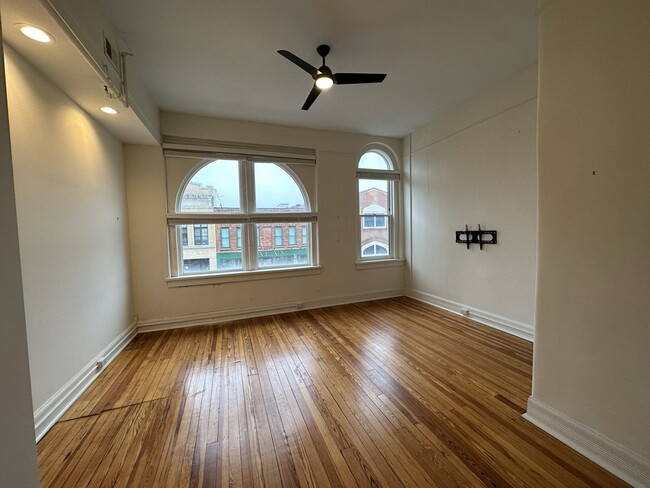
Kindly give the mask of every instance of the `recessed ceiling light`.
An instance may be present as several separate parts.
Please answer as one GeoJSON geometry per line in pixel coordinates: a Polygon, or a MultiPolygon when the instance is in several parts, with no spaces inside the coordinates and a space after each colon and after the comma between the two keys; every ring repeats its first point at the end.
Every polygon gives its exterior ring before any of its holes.
{"type": "Polygon", "coordinates": [[[37,27],[31,25],[25,24],[16,24],[21,33],[27,37],[35,41],[42,43],[49,43],[54,42],[54,37],[50,34],[43,30],[37,27]]]}
{"type": "Polygon", "coordinates": [[[105,113],[111,115],[117,115],[119,112],[115,109],[111,107],[105,106],[103,107],[101,107],[100,110],[105,113]]]}

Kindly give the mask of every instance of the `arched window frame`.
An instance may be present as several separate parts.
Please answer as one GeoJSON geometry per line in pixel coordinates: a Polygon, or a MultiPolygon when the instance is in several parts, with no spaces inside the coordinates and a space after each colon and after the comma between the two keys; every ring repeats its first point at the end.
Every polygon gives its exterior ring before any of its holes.
{"type": "Polygon", "coordinates": [[[357,160],[356,176],[357,180],[356,205],[357,223],[357,263],[361,264],[374,261],[401,260],[401,244],[399,240],[399,231],[401,227],[400,218],[400,208],[401,174],[398,163],[398,158],[391,148],[383,144],[373,143],[364,147],[357,160]],[[372,230],[373,228],[364,227],[364,210],[361,206],[360,201],[361,190],[360,185],[360,180],[382,180],[387,182],[388,196],[388,207],[384,215],[375,214],[375,218],[379,216],[385,218],[386,228],[388,234],[387,243],[379,243],[388,247],[388,254],[380,255],[364,256],[363,251],[370,243],[364,243],[364,231],[372,230]],[[388,169],[368,169],[359,167],[362,157],[368,153],[377,153],[386,161],[388,169]]]}
{"type": "MultiPolygon", "coordinates": [[[[376,241],[371,241],[361,247],[361,254],[364,255],[364,252],[368,249],[374,246],[375,248],[380,247],[386,249],[386,245],[380,242],[376,241]]],[[[385,256],[389,253],[383,254],[372,254],[375,256],[385,256]]]]}
{"type": "MultiPolygon", "coordinates": [[[[204,158],[187,171],[180,183],[168,215],[168,222],[170,241],[170,280],[213,276],[240,275],[271,271],[294,271],[307,268],[318,268],[317,244],[317,215],[314,211],[314,203],[301,178],[292,168],[293,164],[284,163],[275,158],[267,161],[258,156],[250,159],[224,156],[204,158]],[[206,166],[218,160],[238,161],[240,205],[239,212],[233,213],[222,213],[188,212],[182,210],[182,199],[187,187],[197,173],[206,166]],[[230,240],[233,244],[241,242],[241,248],[235,249],[242,252],[241,269],[231,270],[212,270],[188,273],[183,268],[183,248],[184,238],[183,227],[202,223],[213,224],[218,228],[230,225],[236,229],[230,240]],[[301,193],[306,211],[297,212],[293,211],[266,213],[255,211],[255,167],[256,163],[274,164],[285,172],[293,181],[301,193]],[[291,263],[275,264],[261,266],[258,262],[258,226],[268,225],[270,222],[284,226],[297,225],[301,227],[301,244],[305,242],[303,228],[308,228],[306,243],[307,263],[291,263]]],[[[217,235],[215,241],[210,243],[217,251],[220,243],[217,235]]]]}

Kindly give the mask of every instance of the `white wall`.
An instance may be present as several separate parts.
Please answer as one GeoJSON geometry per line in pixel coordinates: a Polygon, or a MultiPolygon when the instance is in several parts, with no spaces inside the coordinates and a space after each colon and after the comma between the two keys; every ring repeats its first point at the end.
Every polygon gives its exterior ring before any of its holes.
{"type": "Polygon", "coordinates": [[[407,223],[411,241],[408,250],[409,272],[407,286],[409,295],[457,311],[462,307],[469,308],[471,316],[492,325],[501,326],[524,337],[532,338],[534,318],[536,247],[536,120],[537,68],[532,67],[413,133],[404,143],[411,148],[405,156],[410,192],[407,196],[408,217],[407,223]],[[498,245],[485,245],[482,251],[474,244],[468,251],[465,245],[455,243],[455,231],[464,229],[466,224],[476,231],[477,227],[498,231],[498,245]]]}
{"type": "Polygon", "coordinates": [[[18,225],[34,408],[38,409],[129,326],[133,320],[130,286],[127,222],[122,145],[12,49],[6,48],[6,59],[9,117],[14,168],[18,225]]]}
{"type": "Polygon", "coordinates": [[[403,290],[403,266],[356,270],[356,164],[364,146],[371,142],[382,142],[392,147],[396,154],[401,154],[400,140],[209,118],[166,113],[162,115],[163,134],[226,141],[313,148],[317,150],[317,187],[319,218],[318,224],[321,273],[316,275],[168,289],[165,279],[169,276],[166,227],[165,164],[159,147],[130,145],[125,147],[135,309],[141,324],[152,326],[168,319],[168,323],[185,323],[202,317],[212,322],[215,316],[225,313],[229,316],[262,312],[277,307],[294,308],[297,301],[304,302],[305,307],[365,299],[378,296],[401,295],[403,290]]]}
{"type": "Polygon", "coordinates": [[[2,47],[0,43],[0,231],[2,235],[0,242],[0,308],[1,312],[0,327],[0,430],[0,486],[20,486],[28,488],[39,486],[36,456],[26,332],[17,225],[7,108],[6,103],[4,67],[2,56],[2,47]]]}
{"type": "Polygon", "coordinates": [[[650,3],[646,0],[613,1],[596,0],[589,2],[542,1],[541,12],[539,114],[539,256],[536,340],[532,399],[645,458],[646,482],[650,486],[650,190],[650,3]]]}

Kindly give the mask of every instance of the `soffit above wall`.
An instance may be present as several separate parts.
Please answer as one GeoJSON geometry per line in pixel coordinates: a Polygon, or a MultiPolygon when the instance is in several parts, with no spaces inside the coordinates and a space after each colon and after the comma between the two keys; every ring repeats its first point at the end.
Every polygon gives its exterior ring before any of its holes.
{"type": "MultiPolygon", "coordinates": [[[[158,144],[157,120],[146,126],[132,107],[125,107],[117,100],[111,100],[106,96],[103,82],[50,13],[39,0],[0,0],[0,11],[2,19],[3,40],[46,75],[57,86],[83,109],[100,123],[119,140],[126,143],[147,144],[158,144]],[[56,41],[52,44],[41,44],[30,40],[23,36],[15,25],[19,23],[28,23],[42,28],[54,36],[56,41]],[[110,105],[120,112],[118,116],[109,116],[99,111],[99,106],[110,105]]],[[[158,117],[157,106],[154,118],[158,117]]]]}

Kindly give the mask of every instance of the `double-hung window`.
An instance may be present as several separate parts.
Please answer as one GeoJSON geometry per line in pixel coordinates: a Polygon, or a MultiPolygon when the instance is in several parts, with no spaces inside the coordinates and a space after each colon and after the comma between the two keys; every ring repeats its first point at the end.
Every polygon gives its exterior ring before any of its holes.
{"type": "Polygon", "coordinates": [[[396,219],[397,191],[400,178],[400,174],[392,160],[386,152],[376,149],[371,149],[364,153],[360,159],[357,166],[358,214],[359,221],[358,230],[359,237],[357,254],[358,260],[388,259],[398,257],[397,249],[397,227],[396,219]]]}
{"type": "Polygon", "coordinates": [[[209,245],[208,225],[204,224],[194,224],[194,244],[197,246],[204,246],[209,245]]]}
{"type": "Polygon", "coordinates": [[[318,263],[313,240],[306,236],[316,236],[317,215],[314,211],[308,188],[314,190],[314,183],[309,180],[314,173],[313,161],[296,161],[289,156],[286,163],[278,156],[266,158],[259,155],[220,155],[215,158],[203,153],[166,150],[166,159],[168,178],[168,193],[175,191],[176,199],[168,205],[168,222],[171,255],[170,260],[172,277],[230,273],[246,273],[271,269],[316,267],[318,263]],[[186,240],[187,229],[193,229],[194,245],[186,240]],[[296,230],[301,229],[301,241],[297,241],[296,230]]]}
{"type": "Polygon", "coordinates": [[[230,227],[228,226],[223,226],[220,228],[220,232],[221,246],[222,250],[229,250],[230,246],[230,227]]]}
{"type": "Polygon", "coordinates": [[[274,229],[274,247],[279,248],[283,246],[283,228],[280,226],[275,226],[274,229]]]}

